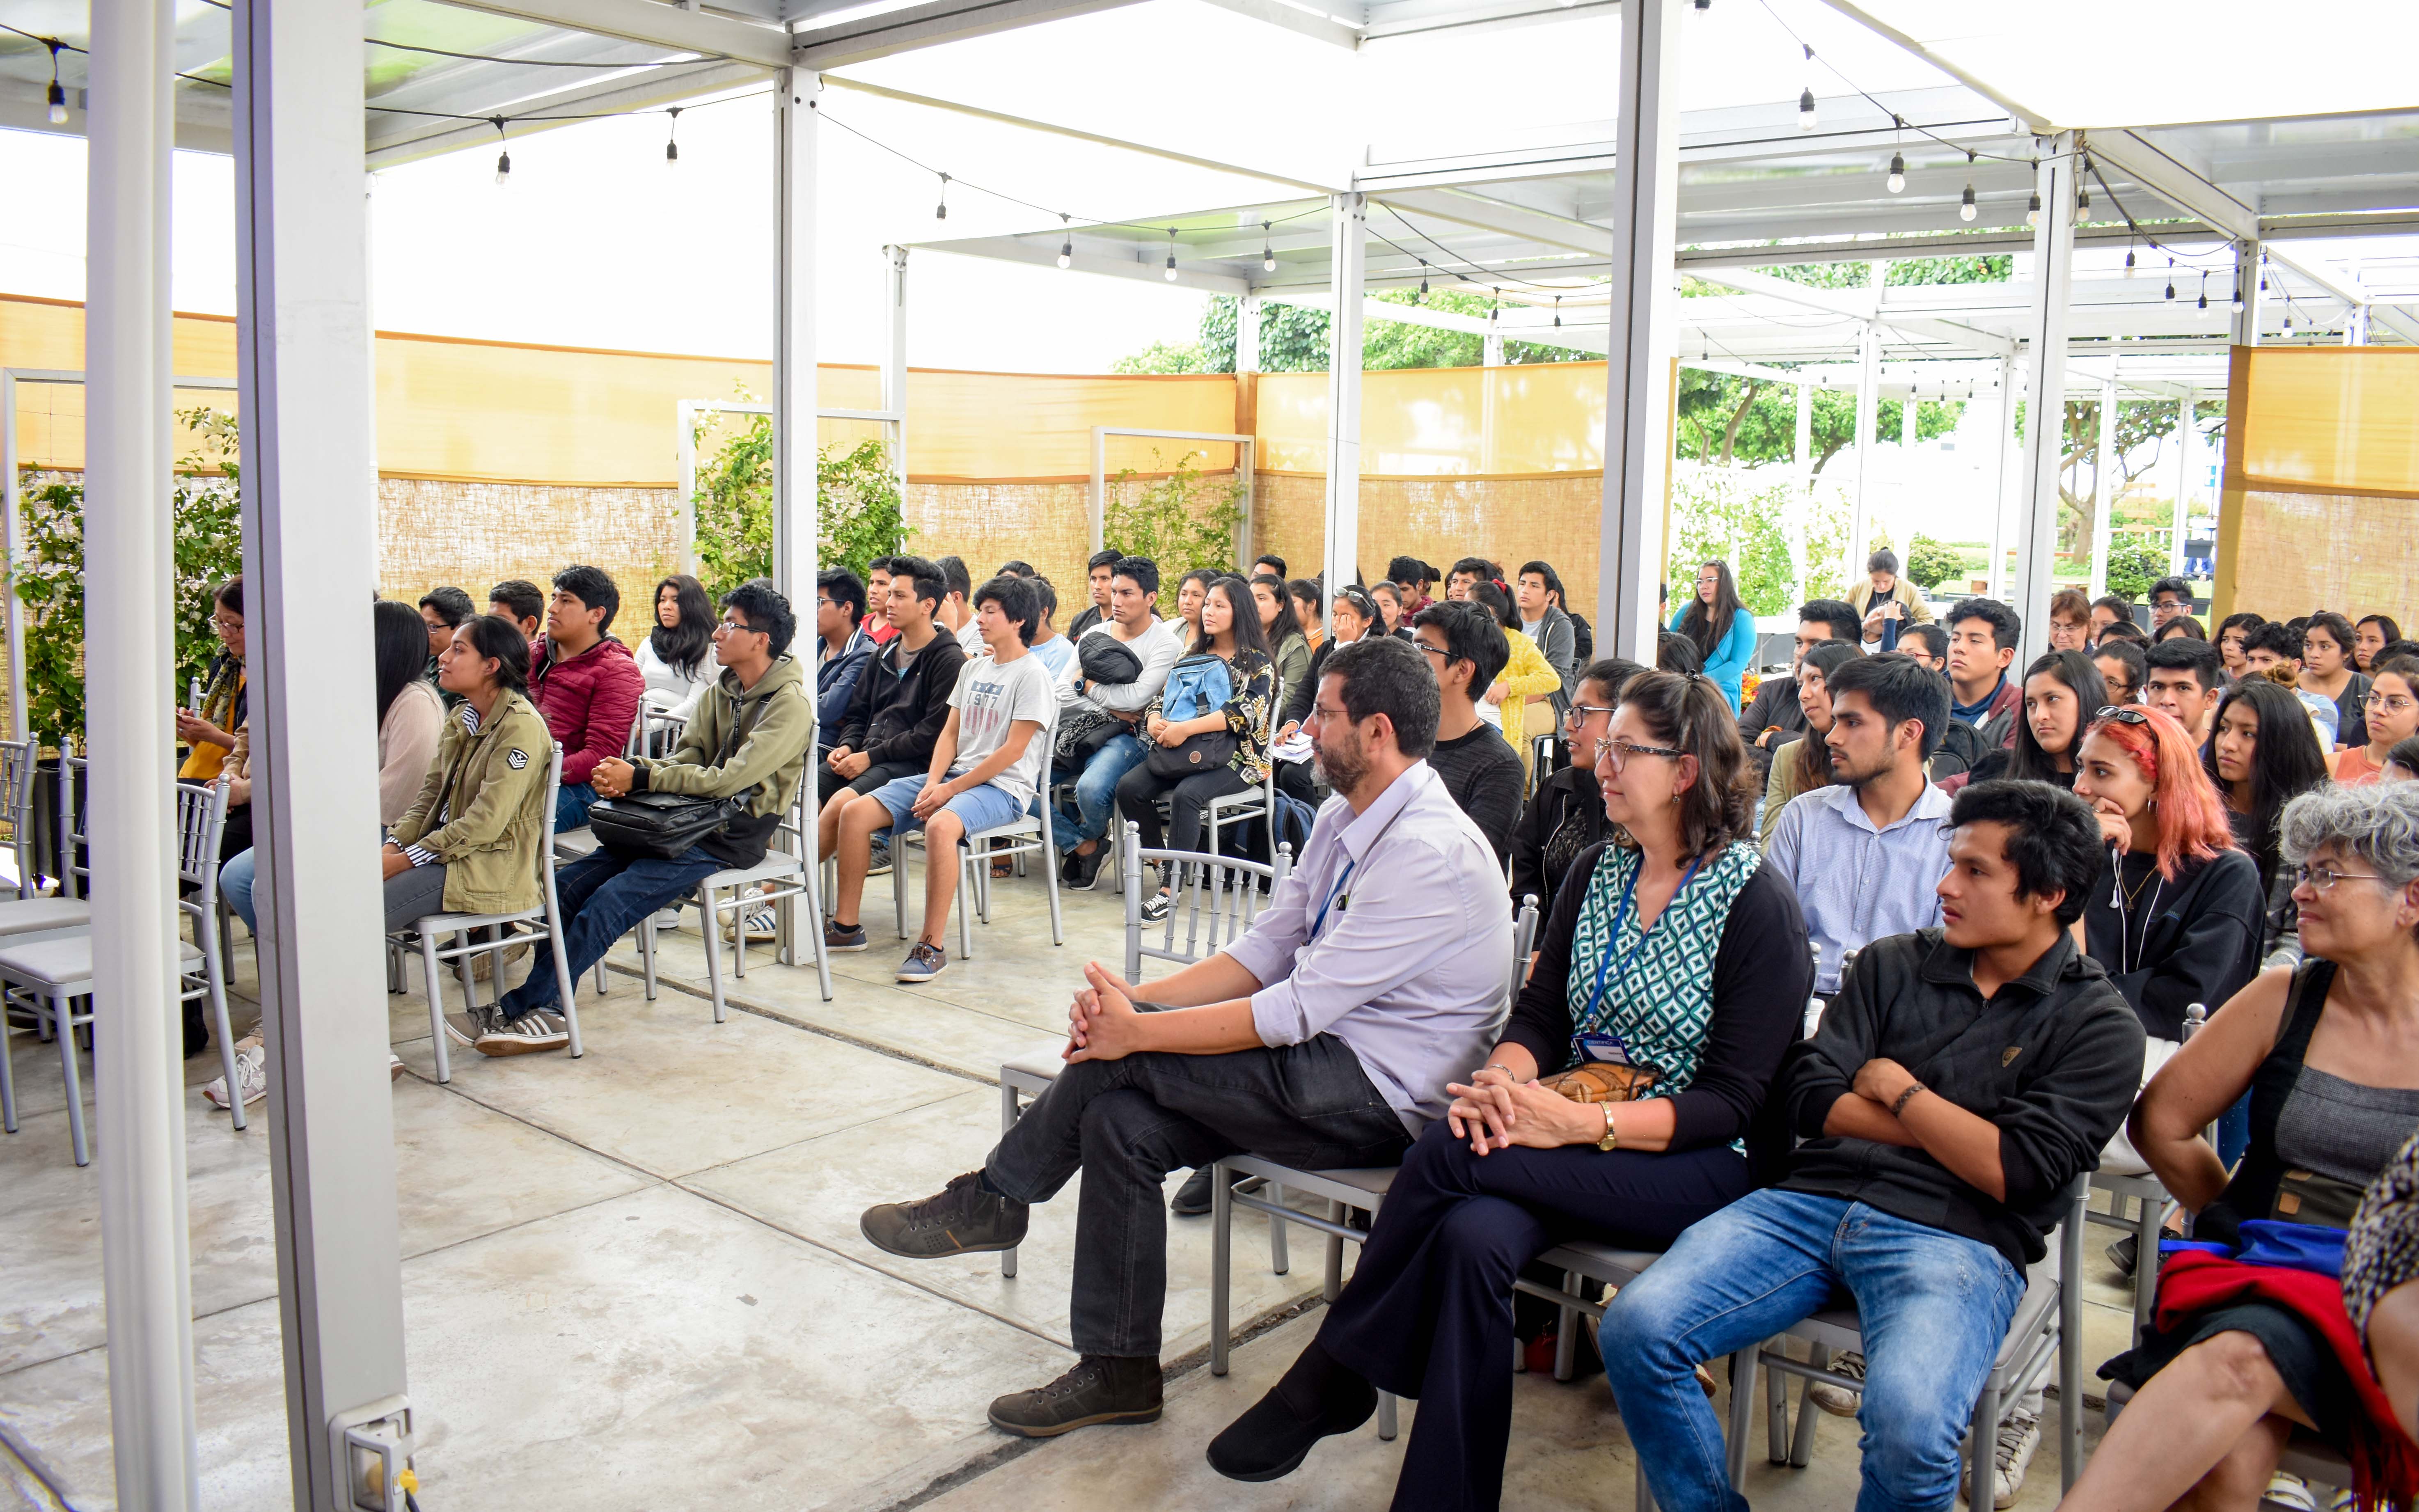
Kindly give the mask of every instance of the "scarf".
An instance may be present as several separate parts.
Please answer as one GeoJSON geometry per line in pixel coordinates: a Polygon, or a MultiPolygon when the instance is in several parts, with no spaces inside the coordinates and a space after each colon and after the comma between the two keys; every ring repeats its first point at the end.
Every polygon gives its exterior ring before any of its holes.
{"type": "Polygon", "coordinates": [[[1574,1054],[1580,1035],[1609,1034],[1620,1039],[1632,1063],[1656,1072],[1646,1098],[1672,1096],[1688,1088],[1704,1045],[1713,1005],[1714,965],[1731,906],[1762,862],[1756,846],[1739,841],[1699,867],[1648,930],[1641,932],[1634,897],[1635,880],[1643,862],[1640,852],[1625,847],[1608,848],[1595,869],[1575,926],[1566,990],[1574,1029],[1574,1054]]]}

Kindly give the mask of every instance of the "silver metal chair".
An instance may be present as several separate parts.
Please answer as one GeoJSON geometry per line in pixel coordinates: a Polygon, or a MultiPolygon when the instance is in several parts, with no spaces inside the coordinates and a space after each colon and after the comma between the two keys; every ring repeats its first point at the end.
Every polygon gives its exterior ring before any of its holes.
{"type": "MultiPolygon", "coordinates": [[[[814,778],[811,769],[803,772],[793,799],[776,828],[765,856],[754,866],[721,870],[701,880],[694,900],[701,913],[715,1023],[726,1022],[727,1011],[722,980],[721,919],[727,915],[734,919],[734,976],[745,979],[748,944],[746,914],[770,903],[776,914],[776,959],[782,964],[796,965],[795,948],[801,926],[793,901],[803,897],[808,903],[805,926],[810,937],[822,1000],[833,1001],[833,990],[824,937],[818,867],[814,860],[814,778]]],[[[656,926],[652,915],[639,922],[639,934],[646,1000],[657,998],[656,926]]]]}
{"type": "MultiPolygon", "coordinates": [[[[2096,1171],[2089,1176],[2090,1189],[2111,1196],[2110,1211],[2104,1213],[2086,1208],[2086,1222],[2131,1232],[2136,1239],[2134,1313],[2134,1335],[2137,1339],[2152,1317],[2161,1257],[2159,1247],[2162,1227],[2176,1204],[2156,1175],[2147,1172],[2136,1175],[2096,1171]]],[[[2187,1007],[2181,1038],[2187,1041],[2207,1022],[2207,1005],[2194,1002],[2187,1007]]],[[[2207,1134],[2211,1146],[2216,1144],[2213,1128],[2207,1134]]]]}
{"type": "MultiPolygon", "coordinates": [[[[676,731],[685,729],[686,719],[650,710],[642,697],[623,751],[625,760],[646,755],[659,720],[676,731]]],[[[584,825],[552,834],[551,841],[558,863],[575,862],[595,853],[600,844],[590,826],[584,825]]],[[[600,957],[594,967],[596,989],[601,996],[610,988],[606,961],[600,957]]],[[[679,735],[671,736],[675,745],[679,735]]]]}
{"type": "MultiPolygon", "coordinates": [[[[179,1002],[207,996],[231,1101],[233,1127],[246,1128],[214,917],[226,791],[213,783],[177,784],[178,909],[193,921],[193,942],[179,941],[179,1002]]],[[[7,982],[9,1000],[31,1009],[39,1023],[54,1031],[60,1049],[75,1165],[89,1164],[74,1031],[93,1025],[97,1005],[92,1004],[94,943],[88,931],[31,942],[18,941],[0,952],[0,981],[7,982]]],[[[13,1088],[0,1082],[8,1092],[9,1132],[14,1132],[13,1088]]]]}
{"type": "MultiPolygon", "coordinates": [[[[34,795],[39,762],[39,739],[30,737],[20,741],[0,741],[0,820],[11,825],[18,883],[14,898],[0,898],[0,943],[23,944],[88,928],[91,917],[89,900],[76,895],[69,876],[63,874],[56,896],[45,896],[36,872],[38,853],[34,841],[34,795]]],[[[63,760],[60,794],[62,831],[72,812],[73,779],[63,760]]],[[[74,855],[63,834],[61,856],[74,855]]],[[[71,870],[62,859],[62,873],[71,870]]]]}
{"type": "Polygon", "coordinates": [[[1212,798],[1203,805],[1204,848],[1212,855],[1222,854],[1221,833],[1225,827],[1244,825],[1256,817],[1262,820],[1272,846],[1275,835],[1275,765],[1273,755],[1276,711],[1283,706],[1285,689],[1282,678],[1272,678],[1272,693],[1262,733],[1264,747],[1268,748],[1267,770],[1258,787],[1212,798]]]}
{"type": "MultiPolygon", "coordinates": [[[[550,951],[569,1041],[569,1053],[575,1059],[585,1053],[577,1013],[575,985],[568,968],[557,887],[557,850],[553,844],[537,845],[540,903],[535,908],[488,915],[439,913],[423,917],[407,929],[391,933],[388,939],[405,947],[416,936],[424,969],[437,1081],[451,1081],[440,962],[453,962],[468,1009],[476,1003],[470,961],[482,953],[494,956],[493,984],[501,996],[504,951],[517,945],[544,942],[550,951]],[[507,925],[533,925],[535,933],[503,933],[507,925]],[[439,945],[443,935],[452,935],[452,944],[439,945]]],[[[561,781],[562,752],[559,741],[551,743],[542,814],[549,824],[561,781]]]]}
{"type": "MultiPolygon", "coordinates": [[[[964,834],[957,845],[961,880],[956,911],[961,960],[972,960],[972,913],[989,924],[991,912],[991,861],[1001,857],[1033,856],[1040,861],[1046,886],[1054,945],[1065,943],[1057,873],[1060,858],[1053,838],[1051,803],[1043,802],[1037,818],[1031,806],[1010,822],[964,834]]],[[[899,938],[907,939],[908,851],[927,848],[923,828],[901,835],[890,830],[894,906],[899,938]]],[[[1051,717],[1032,738],[1043,742],[1045,753],[1055,733],[1057,711],[1054,702],[1051,717]]],[[[928,851],[926,865],[933,864],[928,851]]]]}

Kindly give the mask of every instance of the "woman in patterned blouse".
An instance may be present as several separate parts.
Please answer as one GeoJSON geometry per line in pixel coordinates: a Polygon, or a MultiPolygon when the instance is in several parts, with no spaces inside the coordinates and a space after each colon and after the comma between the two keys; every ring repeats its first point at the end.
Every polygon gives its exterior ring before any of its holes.
{"type": "Polygon", "coordinates": [[[1235,1479],[1274,1479],[1298,1466],[1319,1437],[1358,1427],[1382,1389],[1421,1402],[1394,1501],[1394,1508],[1496,1506],[1509,1431],[1514,1278],[1553,1243],[1580,1239],[1653,1251],[1756,1185],[1746,1141],[1784,1051],[1796,1035],[1813,979],[1806,932],[1793,891],[1764,869],[1752,840],[1746,757],[1726,697],[1703,675],[1652,672],[1629,681],[1606,735],[1588,753],[1615,839],[1579,856],[1558,893],[1532,971],[1499,1045],[1408,1154],[1373,1227],[1354,1277],[1329,1310],[1318,1336],[1272,1392],[1210,1445],[1210,1464],[1235,1479]],[[1638,1083],[1625,1102],[1574,1102],[1538,1079],[1581,1062],[1638,1083]]]}

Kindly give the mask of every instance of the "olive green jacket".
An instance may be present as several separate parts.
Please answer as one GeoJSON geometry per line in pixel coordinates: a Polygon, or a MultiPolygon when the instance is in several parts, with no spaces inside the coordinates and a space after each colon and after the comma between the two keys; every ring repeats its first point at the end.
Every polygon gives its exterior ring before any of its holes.
{"type": "Polygon", "coordinates": [[[737,673],[726,669],[701,700],[678,745],[669,757],[634,761],[633,789],[713,797],[748,794],[747,822],[733,821],[700,845],[732,866],[750,866],[762,859],[775,827],[796,795],[813,743],[815,702],[809,680],[796,657],[786,654],[777,659],[752,688],[742,689],[737,673]],[[734,726],[741,736],[726,754],[734,726]]]}
{"type": "Polygon", "coordinates": [[[547,784],[554,740],[543,717],[523,694],[505,691],[474,733],[462,722],[465,706],[448,712],[434,761],[413,805],[389,829],[397,845],[423,847],[448,869],[442,902],[448,912],[488,914],[516,912],[539,907],[538,848],[549,841],[553,818],[547,809],[547,784]]]}

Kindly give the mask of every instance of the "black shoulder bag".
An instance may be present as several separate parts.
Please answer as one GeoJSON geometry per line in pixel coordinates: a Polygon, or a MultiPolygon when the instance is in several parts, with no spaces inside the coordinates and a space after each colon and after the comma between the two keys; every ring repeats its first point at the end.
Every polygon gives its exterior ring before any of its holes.
{"type": "MultiPolygon", "coordinates": [[[[595,802],[588,810],[588,825],[602,847],[624,857],[678,858],[699,843],[720,832],[731,821],[745,818],[756,786],[737,795],[716,797],[646,790],[595,802]]],[[[716,761],[717,766],[734,752],[743,735],[736,717],[716,761]]]]}

